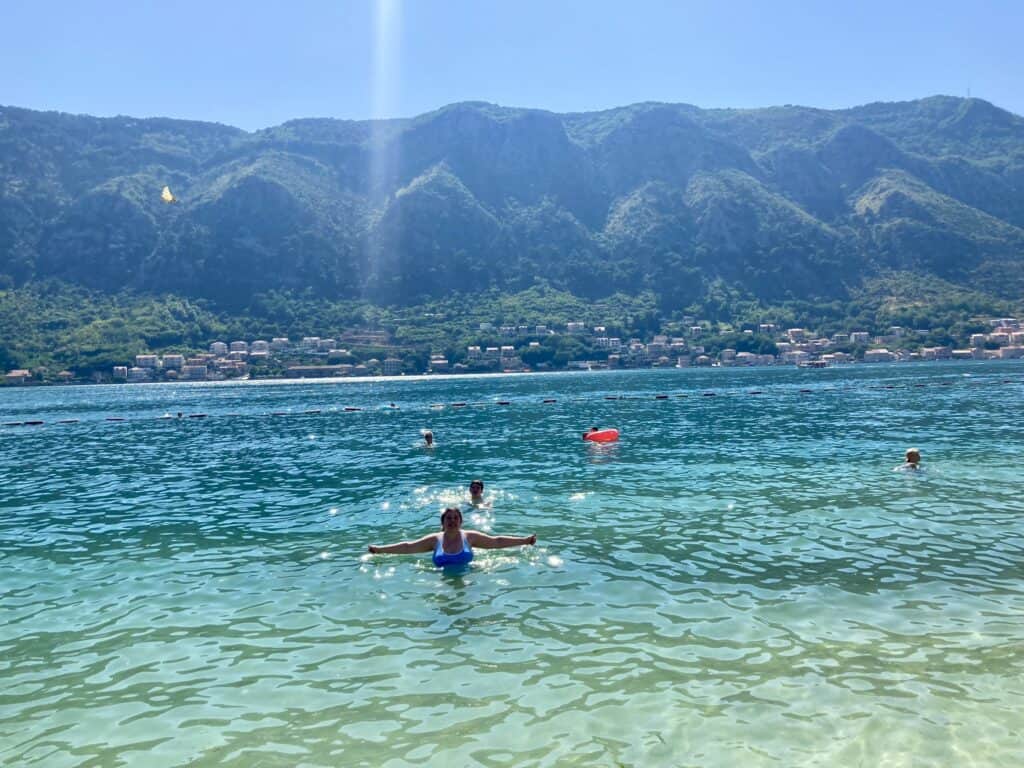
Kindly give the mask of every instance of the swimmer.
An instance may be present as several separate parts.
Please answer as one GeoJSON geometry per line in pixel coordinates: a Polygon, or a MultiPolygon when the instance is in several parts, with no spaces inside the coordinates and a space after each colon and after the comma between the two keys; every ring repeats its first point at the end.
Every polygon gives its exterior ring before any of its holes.
{"type": "Polygon", "coordinates": [[[432,448],[434,440],[433,437],[433,432],[430,430],[424,430],[422,433],[426,448],[432,448]]]}
{"type": "Polygon", "coordinates": [[[486,505],[486,502],[483,497],[484,485],[483,481],[479,479],[474,479],[469,483],[470,503],[474,506],[486,505]]]}
{"type": "Polygon", "coordinates": [[[588,433],[592,433],[600,431],[598,427],[595,426],[591,426],[587,432],[583,433],[583,437],[585,440],[588,433]]]}
{"type": "Polygon", "coordinates": [[[448,507],[441,515],[442,532],[429,534],[419,539],[387,545],[368,545],[368,551],[373,554],[409,554],[433,551],[433,563],[438,567],[466,565],[470,563],[473,557],[473,547],[484,549],[495,549],[536,544],[536,535],[522,536],[494,536],[474,530],[462,530],[463,516],[460,508],[448,507]]]}
{"type": "Polygon", "coordinates": [[[905,452],[905,463],[902,465],[896,468],[897,470],[910,471],[916,471],[921,469],[920,464],[921,457],[919,449],[911,448],[905,452]]]}

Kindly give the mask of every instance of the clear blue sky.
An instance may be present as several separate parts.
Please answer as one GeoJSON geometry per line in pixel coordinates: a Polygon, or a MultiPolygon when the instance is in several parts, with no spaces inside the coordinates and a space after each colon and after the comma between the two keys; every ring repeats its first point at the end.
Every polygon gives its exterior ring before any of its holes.
{"type": "Polygon", "coordinates": [[[648,100],[692,103],[704,107],[749,107],[791,103],[832,108],[883,100],[905,100],[939,93],[977,96],[1024,115],[1024,3],[1019,0],[822,2],[789,0],[648,1],[642,0],[291,0],[206,0],[0,1],[0,104],[100,115],[167,116],[220,122],[255,130],[298,117],[411,116],[457,101],[476,100],[559,111],[594,110],[648,100]]]}

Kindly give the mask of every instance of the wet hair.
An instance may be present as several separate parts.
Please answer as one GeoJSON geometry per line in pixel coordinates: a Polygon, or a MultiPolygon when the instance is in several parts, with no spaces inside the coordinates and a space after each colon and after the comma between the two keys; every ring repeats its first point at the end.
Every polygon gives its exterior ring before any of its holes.
{"type": "Polygon", "coordinates": [[[918,462],[920,459],[920,451],[916,448],[908,448],[905,453],[906,458],[909,462],[912,456],[917,458],[918,462]]]}
{"type": "Polygon", "coordinates": [[[471,491],[474,486],[478,486],[482,491],[484,487],[484,482],[480,479],[474,479],[470,482],[469,487],[471,491]]]}
{"type": "Polygon", "coordinates": [[[440,521],[443,528],[445,515],[450,512],[455,512],[458,516],[460,524],[463,522],[463,516],[461,510],[457,507],[448,507],[442,512],[440,516],[440,521]]]}
{"type": "Polygon", "coordinates": [[[433,441],[433,432],[430,430],[425,430],[423,434],[424,439],[427,444],[431,444],[433,441]]]}

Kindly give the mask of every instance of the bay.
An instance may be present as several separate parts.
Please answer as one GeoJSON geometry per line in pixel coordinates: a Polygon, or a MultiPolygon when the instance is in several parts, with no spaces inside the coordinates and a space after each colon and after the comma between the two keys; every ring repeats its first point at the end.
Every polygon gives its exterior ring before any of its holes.
{"type": "Polygon", "coordinates": [[[1007,361],[798,370],[786,368],[631,371],[517,376],[3,389],[0,393],[0,421],[44,424],[0,427],[0,765],[695,765],[1020,765],[1024,707],[1024,365],[1007,361]],[[537,533],[537,547],[483,552],[461,576],[437,572],[426,557],[369,556],[365,547],[434,531],[444,505],[466,504],[469,479],[485,479],[490,507],[468,509],[467,526],[498,533],[537,533]],[[601,446],[580,440],[588,426],[618,427],[621,441],[601,446]],[[893,472],[911,445],[923,451],[923,472],[893,472]],[[424,448],[423,429],[433,429],[437,447],[424,448]]]}

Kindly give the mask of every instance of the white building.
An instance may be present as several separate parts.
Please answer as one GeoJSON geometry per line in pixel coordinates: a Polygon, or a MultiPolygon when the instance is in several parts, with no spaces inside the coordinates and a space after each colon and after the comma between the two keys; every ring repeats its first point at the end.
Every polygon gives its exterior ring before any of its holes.
{"type": "Polygon", "coordinates": [[[856,331],[849,334],[850,343],[859,344],[866,344],[870,343],[870,335],[868,332],[860,331],[856,331]]]}
{"type": "Polygon", "coordinates": [[[270,350],[270,344],[264,340],[257,340],[251,343],[250,352],[253,354],[268,354],[270,350]]]}
{"type": "Polygon", "coordinates": [[[227,354],[229,350],[227,344],[219,341],[216,341],[211,344],[209,349],[211,353],[217,356],[223,356],[227,354]]]}
{"type": "Polygon", "coordinates": [[[270,348],[275,351],[282,351],[287,350],[290,346],[290,340],[285,337],[276,337],[271,340],[270,348]]]}
{"type": "Polygon", "coordinates": [[[864,362],[892,362],[896,359],[896,355],[885,348],[880,349],[866,350],[864,354],[864,362]]]}
{"type": "Polygon", "coordinates": [[[243,352],[248,353],[249,349],[247,342],[243,341],[234,341],[230,343],[229,352],[235,353],[236,352],[243,352]]]}
{"type": "Polygon", "coordinates": [[[159,368],[159,361],[157,355],[147,354],[135,356],[135,366],[139,368],[154,369],[159,368]]]}
{"type": "Polygon", "coordinates": [[[383,375],[388,376],[396,376],[402,373],[403,364],[401,359],[391,357],[384,359],[382,366],[383,375]]]}
{"type": "Polygon", "coordinates": [[[147,367],[133,366],[128,371],[128,381],[133,382],[141,382],[151,380],[152,376],[152,369],[147,367]]]}
{"type": "Polygon", "coordinates": [[[185,362],[184,356],[179,354],[168,354],[163,356],[162,361],[162,367],[166,370],[180,370],[183,366],[185,362]]]}

